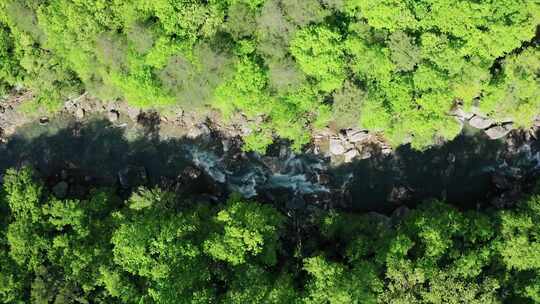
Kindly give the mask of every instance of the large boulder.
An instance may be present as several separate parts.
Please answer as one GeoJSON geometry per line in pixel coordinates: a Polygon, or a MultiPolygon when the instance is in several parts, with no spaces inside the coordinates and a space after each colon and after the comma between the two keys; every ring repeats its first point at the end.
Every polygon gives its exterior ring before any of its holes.
{"type": "Polygon", "coordinates": [[[487,118],[479,116],[473,116],[469,121],[470,126],[471,126],[478,129],[486,129],[493,125],[495,122],[494,120],[487,118]]]}
{"type": "Polygon", "coordinates": [[[45,116],[43,118],[42,116],[39,120],[40,125],[47,125],[49,122],[49,118],[45,116]]]}
{"type": "Polygon", "coordinates": [[[452,111],[451,111],[450,115],[454,116],[461,121],[464,121],[469,120],[474,117],[474,114],[470,112],[466,112],[460,107],[459,107],[452,111]]]}
{"type": "Polygon", "coordinates": [[[503,126],[497,125],[485,130],[485,134],[491,139],[494,140],[502,138],[508,134],[511,131],[511,127],[507,126],[503,126]]]}
{"type": "Polygon", "coordinates": [[[354,149],[353,149],[344,153],[344,161],[347,163],[352,162],[354,158],[356,158],[359,154],[358,150],[354,149]]]}
{"type": "Polygon", "coordinates": [[[113,109],[108,112],[107,116],[109,120],[109,121],[113,123],[118,121],[120,114],[118,111],[113,109]]]}
{"type": "Polygon", "coordinates": [[[75,116],[77,119],[82,120],[85,116],[85,110],[82,108],[77,108],[77,110],[75,112],[75,116]]]}
{"type": "Polygon", "coordinates": [[[365,131],[355,131],[347,134],[349,142],[354,143],[366,141],[369,137],[368,133],[365,131]]]}
{"type": "Polygon", "coordinates": [[[341,155],[345,153],[346,152],[345,147],[341,139],[337,138],[331,138],[329,142],[329,150],[331,154],[336,155],[341,155]]]}

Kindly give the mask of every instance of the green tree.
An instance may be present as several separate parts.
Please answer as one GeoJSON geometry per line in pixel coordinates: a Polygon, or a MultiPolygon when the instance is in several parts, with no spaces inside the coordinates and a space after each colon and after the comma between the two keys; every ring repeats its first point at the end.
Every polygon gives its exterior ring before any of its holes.
{"type": "MultiPolygon", "coordinates": [[[[153,190],[141,189],[139,193],[133,195],[129,202],[130,210],[117,215],[118,223],[118,228],[113,232],[111,240],[114,247],[112,251],[115,263],[124,271],[146,282],[147,293],[156,303],[188,303],[212,301],[214,291],[210,284],[210,262],[203,253],[201,244],[208,232],[205,227],[205,220],[208,216],[204,206],[183,212],[171,212],[175,196],[157,189],[153,190]]],[[[129,286],[119,288],[115,282],[121,281],[121,273],[104,272],[107,283],[108,289],[121,296],[125,293],[129,293],[129,286]]]]}
{"type": "Polygon", "coordinates": [[[244,264],[251,256],[267,265],[274,265],[277,261],[277,251],[279,247],[278,239],[280,230],[284,220],[282,216],[272,207],[265,205],[261,205],[251,202],[244,202],[237,199],[233,198],[228,201],[226,208],[218,212],[214,220],[216,225],[220,226],[220,231],[213,233],[204,244],[204,249],[206,253],[215,259],[227,262],[233,265],[237,265],[244,264]]]}
{"type": "Polygon", "coordinates": [[[295,58],[303,72],[317,81],[319,89],[324,92],[330,92],[341,87],[346,77],[345,64],[342,43],[342,38],[339,33],[324,26],[310,26],[299,31],[291,43],[291,53],[295,58]]]}

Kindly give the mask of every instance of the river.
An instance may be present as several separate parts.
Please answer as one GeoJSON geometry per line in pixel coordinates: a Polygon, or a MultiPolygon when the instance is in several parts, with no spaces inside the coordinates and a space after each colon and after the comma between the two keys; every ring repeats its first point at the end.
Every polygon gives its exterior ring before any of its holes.
{"type": "Polygon", "coordinates": [[[71,183],[86,187],[94,185],[118,185],[127,192],[139,184],[180,185],[185,193],[209,197],[219,201],[231,193],[236,192],[247,198],[270,201],[292,211],[313,206],[324,208],[334,207],[359,211],[374,211],[388,213],[403,205],[412,205],[428,199],[443,199],[462,208],[477,208],[504,192],[525,191],[538,176],[540,165],[539,141],[525,141],[514,133],[515,140],[490,141],[483,135],[468,129],[454,140],[422,152],[403,146],[390,155],[375,155],[371,158],[342,165],[332,165],[329,159],[319,155],[293,153],[284,142],[273,145],[265,156],[241,152],[239,140],[223,138],[215,134],[194,139],[182,138],[171,138],[164,140],[118,126],[101,119],[92,119],[83,124],[67,119],[53,119],[47,124],[32,123],[19,128],[8,142],[0,145],[0,169],[30,164],[34,166],[53,184],[63,177],[61,172],[69,172],[71,183]],[[198,171],[191,182],[184,182],[192,170],[198,171]],[[509,148],[508,142],[515,144],[509,148]]]}

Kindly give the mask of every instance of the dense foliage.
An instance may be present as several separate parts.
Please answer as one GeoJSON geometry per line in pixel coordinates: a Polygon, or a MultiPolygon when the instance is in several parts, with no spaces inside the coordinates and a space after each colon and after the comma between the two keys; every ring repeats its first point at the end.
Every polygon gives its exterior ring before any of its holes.
{"type": "Polygon", "coordinates": [[[300,226],[269,205],[246,201],[233,197],[225,204],[219,205],[190,201],[163,190],[140,188],[125,202],[108,189],[92,190],[86,199],[59,199],[54,197],[29,168],[7,171],[1,196],[0,235],[0,303],[333,303],[540,303],[540,196],[534,196],[520,203],[516,209],[484,212],[460,211],[442,202],[428,202],[402,216],[389,219],[379,215],[361,215],[325,212],[305,218],[300,226]]]}
{"type": "Polygon", "coordinates": [[[483,1],[461,0],[214,0],[207,1],[136,0],[0,0],[0,94],[10,86],[20,85],[34,91],[38,104],[50,110],[58,109],[62,100],[86,90],[103,99],[123,98],[135,106],[160,108],[178,106],[196,109],[208,104],[223,110],[227,117],[239,111],[250,117],[262,116],[263,120],[246,139],[246,149],[264,151],[275,135],[292,140],[298,148],[309,141],[310,130],[332,123],[339,128],[360,126],[377,131],[383,131],[390,142],[397,145],[409,140],[415,148],[424,149],[439,138],[452,139],[460,130],[460,126],[448,113],[454,106],[461,105],[470,110],[473,105],[496,120],[514,119],[519,126],[530,125],[540,105],[539,88],[540,52],[534,38],[540,19],[540,6],[537,1],[525,0],[483,1]]]}

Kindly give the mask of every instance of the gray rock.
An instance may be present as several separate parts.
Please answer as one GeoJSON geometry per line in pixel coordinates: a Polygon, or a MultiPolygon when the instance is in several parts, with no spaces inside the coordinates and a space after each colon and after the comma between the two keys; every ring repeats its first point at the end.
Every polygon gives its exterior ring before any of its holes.
{"type": "Polygon", "coordinates": [[[113,109],[108,112],[108,117],[109,121],[113,122],[113,123],[117,121],[118,121],[120,115],[119,112],[113,109]]]}
{"type": "Polygon", "coordinates": [[[364,131],[356,131],[356,132],[349,134],[348,137],[349,142],[355,143],[364,141],[368,139],[369,137],[368,133],[364,131]]]}
{"type": "Polygon", "coordinates": [[[479,129],[486,129],[493,125],[495,122],[491,119],[479,116],[475,116],[469,120],[469,124],[473,127],[479,129]]]}
{"type": "Polygon", "coordinates": [[[66,100],[64,103],[64,108],[69,111],[73,110],[74,107],[76,107],[76,103],[72,100],[66,100]]]}
{"type": "Polygon", "coordinates": [[[137,121],[138,116],[142,113],[141,112],[140,109],[131,107],[128,107],[126,111],[127,114],[129,118],[135,121],[137,121]]]}
{"type": "Polygon", "coordinates": [[[49,118],[47,117],[42,117],[39,119],[39,123],[42,125],[47,125],[49,122],[49,118]]]}
{"type": "Polygon", "coordinates": [[[467,120],[469,120],[473,118],[475,114],[471,112],[465,112],[464,118],[467,120]]]}
{"type": "Polygon", "coordinates": [[[540,127],[540,117],[536,117],[533,125],[536,127],[540,127]]]}
{"type": "Polygon", "coordinates": [[[353,149],[344,153],[344,161],[348,163],[349,162],[353,162],[351,161],[359,155],[359,154],[358,150],[354,149],[353,149]]]}
{"type": "Polygon", "coordinates": [[[182,172],[181,177],[185,179],[194,180],[198,178],[202,175],[202,171],[201,170],[197,168],[192,166],[187,166],[182,172]]]}
{"type": "Polygon", "coordinates": [[[387,198],[388,201],[394,203],[400,203],[405,201],[409,199],[410,197],[410,193],[409,191],[406,187],[402,186],[397,186],[392,189],[387,198]]]}
{"type": "Polygon", "coordinates": [[[475,114],[473,115],[481,116],[486,115],[482,113],[478,107],[478,106],[475,105],[471,107],[471,113],[475,114]]]}
{"type": "Polygon", "coordinates": [[[75,112],[75,117],[80,120],[81,118],[82,120],[85,116],[85,110],[82,108],[77,108],[77,110],[75,112]]]}
{"type": "Polygon", "coordinates": [[[381,153],[384,155],[390,155],[392,153],[392,149],[389,147],[384,147],[381,149],[381,153]]]}
{"type": "Polygon", "coordinates": [[[362,159],[362,160],[371,158],[372,156],[371,152],[367,151],[363,151],[360,155],[360,159],[362,159]]]}
{"type": "Polygon", "coordinates": [[[197,138],[201,136],[209,135],[211,132],[211,131],[207,125],[203,123],[199,124],[197,124],[190,128],[187,134],[187,137],[193,139],[197,138]]]}
{"type": "Polygon", "coordinates": [[[185,112],[184,111],[182,108],[178,108],[176,112],[176,116],[179,118],[182,118],[183,117],[185,112]]]}
{"type": "Polygon", "coordinates": [[[54,194],[57,198],[62,199],[66,197],[68,188],[69,187],[66,181],[61,181],[52,188],[52,190],[54,194]]]}
{"type": "Polygon", "coordinates": [[[456,124],[457,123],[460,127],[460,129],[459,133],[461,133],[464,127],[464,121],[462,120],[457,117],[455,117],[456,124]]]}
{"type": "Polygon", "coordinates": [[[474,115],[473,113],[469,113],[465,112],[462,108],[458,108],[449,113],[451,114],[450,115],[454,116],[458,119],[462,121],[468,120],[472,118],[474,115]]]}
{"type": "Polygon", "coordinates": [[[345,149],[345,148],[341,140],[337,138],[331,138],[329,144],[329,150],[331,154],[337,155],[341,155],[346,152],[345,149]]]}
{"type": "Polygon", "coordinates": [[[485,130],[486,135],[491,139],[494,140],[502,138],[508,134],[511,130],[511,127],[507,127],[498,125],[485,130]]]}

